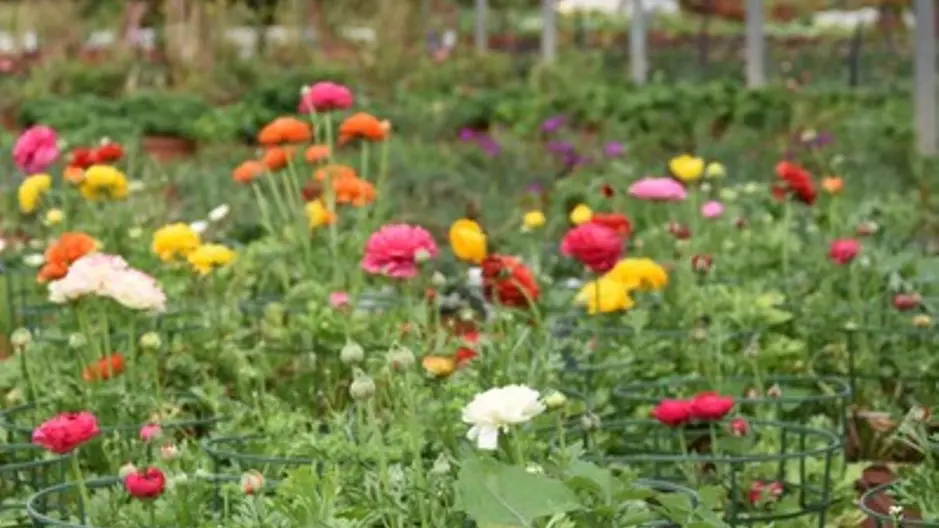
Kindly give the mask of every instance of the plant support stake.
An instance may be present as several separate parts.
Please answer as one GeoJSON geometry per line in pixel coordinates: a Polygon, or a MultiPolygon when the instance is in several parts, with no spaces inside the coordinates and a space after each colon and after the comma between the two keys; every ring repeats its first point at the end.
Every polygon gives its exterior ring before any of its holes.
{"type": "Polygon", "coordinates": [[[555,0],[542,0],[542,19],[543,23],[541,44],[543,61],[548,62],[552,62],[555,60],[557,51],[557,34],[556,21],[555,0]]]}
{"type": "Polygon", "coordinates": [[[630,23],[629,46],[631,75],[633,82],[637,85],[642,85],[646,83],[648,67],[647,59],[645,13],[642,0],[633,0],[630,23]]]}
{"type": "Polygon", "coordinates": [[[482,53],[486,51],[488,47],[487,36],[487,30],[486,26],[487,20],[488,0],[476,0],[475,5],[475,34],[474,32],[475,47],[477,52],[482,53]]]}
{"type": "Polygon", "coordinates": [[[933,0],[915,0],[915,80],[914,95],[915,121],[917,136],[917,146],[919,153],[925,156],[935,156],[939,147],[937,147],[936,110],[937,112],[935,68],[936,52],[935,6],[933,0]]]}
{"type": "Polygon", "coordinates": [[[749,88],[760,88],[766,84],[764,61],[764,40],[763,25],[764,21],[763,12],[763,0],[746,0],[746,80],[749,88]]]}

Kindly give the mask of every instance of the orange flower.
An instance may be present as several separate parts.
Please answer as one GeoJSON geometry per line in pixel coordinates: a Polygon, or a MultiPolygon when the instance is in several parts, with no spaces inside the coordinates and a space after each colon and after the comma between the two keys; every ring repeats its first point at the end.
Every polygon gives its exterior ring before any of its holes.
{"type": "Polygon", "coordinates": [[[375,190],[372,184],[365,180],[354,177],[345,177],[333,179],[333,188],[335,195],[336,202],[342,204],[351,204],[355,206],[364,206],[375,200],[375,190]]]}
{"type": "Polygon", "coordinates": [[[120,353],[116,353],[103,358],[88,366],[83,370],[82,375],[83,380],[87,382],[108,380],[124,372],[126,366],[124,358],[120,353]]]}
{"type": "Polygon", "coordinates": [[[268,170],[275,171],[285,168],[290,160],[294,157],[296,151],[295,147],[280,147],[274,146],[267,149],[262,157],[262,163],[268,170]]]}
{"type": "Polygon", "coordinates": [[[348,178],[357,178],[357,174],[353,168],[346,165],[336,164],[329,164],[315,171],[314,175],[315,179],[322,181],[328,178],[335,180],[347,179],[348,178]]]}
{"type": "Polygon", "coordinates": [[[327,160],[330,155],[330,148],[326,145],[313,145],[308,147],[305,153],[305,158],[308,163],[315,164],[327,160]]]}
{"type": "Polygon", "coordinates": [[[827,177],[823,179],[821,184],[823,189],[829,194],[834,195],[840,194],[842,191],[844,186],[844,182],[842,178],[836,177],[827,177]]]}
{"type": "Polygon", "coordinates": [[[340,125],[339,132],[339,143],[343,144],[356,139],[361,139],[376,142],[384,141],[387,137],[390,131],[390,124],[386,121],[380,121],[375,117],[369,114],[360,112],[349,117],[340,125]]]}
{"type": "Polygon", "coordinates": [[[233,170],[232,176],[233,180],[239,183],[249,183],[266,171],[265,164],[255,160],[249,160],[242,163],[233,170]]]}
{"type": "Polygon", "coordinates": [[[312,138],[312,130],[309,124],[299,119],[292,117],[280,117],[267,124],[258,134],[257,140],[260,144],[270,146],[288,143],[300,143],[308,141],[312,138]]]}
{"type": "Polygon", "coordinates": [[[79,184],[83,182],[84,176],[84,171],[81,167],[75,166],[67,166],[64,171],[63,176],[65,180],[75,184],[79,184]]]}
{"type": "Polygon", "coordinates": [[[97,242],[87,234],[66,232],[62,234],[58,240],[48,247],[45,253],[45,264],[41,269],[37,277],[38,282],[46,282],[64,277],[68,271],[70,265],[82,257],[94,251],[97,247],[97,242]]]}

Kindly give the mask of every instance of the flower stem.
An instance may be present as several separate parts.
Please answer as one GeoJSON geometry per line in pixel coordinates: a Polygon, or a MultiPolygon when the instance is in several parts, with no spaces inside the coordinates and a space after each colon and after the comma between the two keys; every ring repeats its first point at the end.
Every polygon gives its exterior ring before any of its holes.
{"type": "Polygon", "coordinates": [[[91,504],[89,493],[84,480],[77,455],[73,453],[71,456],[71,471],[78,487],[80,496],[79,513],[82,523],[87,523],[87,515],[86,510],[91,504]]]}

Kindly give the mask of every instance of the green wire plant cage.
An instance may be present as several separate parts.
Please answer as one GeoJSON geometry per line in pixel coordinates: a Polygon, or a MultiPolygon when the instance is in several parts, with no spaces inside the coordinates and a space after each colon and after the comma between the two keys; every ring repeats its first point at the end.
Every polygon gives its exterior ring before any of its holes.
{"type": "Polygon", "coordinates": [[[920,519],[918,514],[911,515],[909,511],[902,508],[891,510],[895,505],[902,506],[896,502],[898,484],[893,482],[872,487],[862,494],[858,503],[860,510],[868,517],[863,526],[869,526],[875,528],[939,528],[939,519],[926,520],[920,519]]]}
{"type": "Polygon", "coordinates": [[[31,494],[45,488],[65,482],[68,474],[69,456],[45,456],[45,451],[40,447],[29,444],[2,444],[0,448],[0,525],[4,528],[26,528],[33,526],[26,515],[26,501],[31,494]]]}
{"type": "Polygon", "coordinates": [[[263,434],[217,437],[203,439],[199,444],[212,461],[214,473],[231,471],[235,472],[252,470],[259,471],[263,474],[279,476],[299,467],[308,466],[318,463],[312,457],[292,456],[283,456],[262,454],[265,448],[269,448],[270,438],[263,434]]]}

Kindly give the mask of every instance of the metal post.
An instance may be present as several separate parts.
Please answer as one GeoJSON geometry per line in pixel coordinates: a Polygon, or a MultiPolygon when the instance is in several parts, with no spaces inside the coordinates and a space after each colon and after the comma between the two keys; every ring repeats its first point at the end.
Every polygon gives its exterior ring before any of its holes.
{"type": "Polygon", "coordinates": [[[476,51],[481,53],[487,51],[488,47],[487,28],[487,20],[488,0],[476,0],[475,5],[475,32],[474,34],[476,51]]]}
{"type": "Polygon", "coordinates": [[[631,74],[633,82],[638,85],[642,85],[647,82],[648,64],[647,58],[645,13],[642,0],[633,0],[633,5],[631,14],[629,42],[629,47],[631,74]]]}
{"type": "Polygon", "coordinates": [[[765,62],[765,46],[763,30],[764,17],[763,8],[763,0],[746,0],[746,80],[749,88],[758,88],[766,85],[765,62]]]}
{"type": "Polygon", "coordinates": [[[552,62],[556,59],[557,51],[557,33],[555,4],[556,0],[542,0],[542,16],[543,26],[541,43],[542,53],[542,57],[545,62],[552,62]]]}
{"type": "Polygon", "coordinates": [[[917,134],[917,146],[921,155],[932,156],[937,155],[937,128],[936,114],[937,110],[936,89],[936,47],[935,6],[933,0],[915,0],[915,81],[914,94],[915,122],[917,134]]]}

